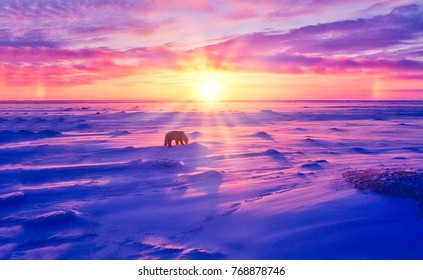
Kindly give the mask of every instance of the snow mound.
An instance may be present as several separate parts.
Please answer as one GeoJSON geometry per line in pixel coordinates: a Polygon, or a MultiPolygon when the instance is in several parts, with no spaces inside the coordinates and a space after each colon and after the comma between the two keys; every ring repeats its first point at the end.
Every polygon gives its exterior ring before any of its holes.
{"type": "Polygon", "coordinates": [[[265,155],[269,155],[271,156],[276,155],[280,155],[283,154],[275,149],[268,149],[264,152],[265,155]]]}
{"type": "Polygon", "coordinates": [[[186,146],[188,149],[198,151],[206,151],[208,150],[207,146],[201,144],[197,142],[194,142],[186,146]]]}
{"type": "Polygon", "coordinates": [[[393,169],[367,169],[365,170],[349,171],[343,174],[343,176],[347,182],[355,188],[363,191],[376,193],[396,198],[410,198],[419,201],[421,206],[423,205],[423,170],[393,169]]]}
{"type": "Polygon", "coordinates": [[[24,197],[24,193],[22,192],[15,192],[11,193],[7,193],[2,195],[0,195],[0,205],[3,204],[8,204],[15,203],[21,201],[24,197]]]}
{"type": "Polygon", "coordinates": [[[336,132],[345,132],[345,130],[343,129],[341,129],[334,127],[329,129],[331,130],[329,131],[336,132]]]}
{"type": "Polygon", "coordinates": [[[318,163],[314,162],[315,163],[308,163],[301,165],[302,168],[314,170],[319,170],[324,169],[324,167],[318,163]]]}
{"type": "Polygon", "coordinates": [[[29,225],[47,224],[56,225],[57,225],[57,223],[69,221],[77,216],[77,212],[73,210],[69,209],[67,210],[61,210],[49,212],[41,215],[26,219],[24,222],[29,225]]]}
{"type": "Polygon", "coordinates": [[[252,135],[249,136],[254,137],[260,138],[266,140],[274,140],[274,138],[266,132],[264,131],[260,131],[252,135]]]}
{"type": "Polygon", "coordinates": [[[286,160],[285,156],[283,155],[284,154],[275,149],[268,149],[262,154],[268,156],[276,160],[286,160]]]}
{"type": "Polygon", "coordinates": [[[199,181],[205,183],[221,182],[223,177],[222,173],[219,172],[215,170],[211,170],[196,174],[191,176],[191,180],[195,181],[199,181]]]}
{"type": "Polygon", "coordinates": [[[304,141],[309,145],[317,146],[321,147],[324,146],[328,146],[328,143],[323,140],[321,140],[317,139],[312,136],[306,136],[304,140],[302,141],[304,141]]]}

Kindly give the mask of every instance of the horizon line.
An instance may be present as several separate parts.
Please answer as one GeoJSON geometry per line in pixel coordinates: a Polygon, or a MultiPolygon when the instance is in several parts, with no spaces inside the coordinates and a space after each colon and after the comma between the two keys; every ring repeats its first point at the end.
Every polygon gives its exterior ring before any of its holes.
{"type": "Polygon", "coordinates": [[[261,99],[257,100],[253,99],[249,100],[244,99],[236,100],[216,100],[212,101],[208,100],[175,100],[153,99],[42,99],[44,100],[36,99],[30,99],[20,100],[12,99],[0,100],[0,103],[27,103],[60,102],[90,102],[95,103],[97,102],[102,103],[107,102],[126,103],[130,102],[143,103],[174,102],[174,103],[181,102],[211,103],[238,102],[390,102],[395,101],[399,102],[412,101],[423,101],[423,97],[422,99],[354,99],[350,100],[342,99],[281,99],[265,100],[261,99]]]}

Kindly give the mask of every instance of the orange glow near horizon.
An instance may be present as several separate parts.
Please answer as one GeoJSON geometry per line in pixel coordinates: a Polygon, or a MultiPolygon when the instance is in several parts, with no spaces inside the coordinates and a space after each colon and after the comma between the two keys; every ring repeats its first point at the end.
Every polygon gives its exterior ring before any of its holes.
{"type": "Polygon", "coordinates": [[[206,102],[236,100],[313,100],[317,99],[336,100],[348,98],[367,100],[398,99],[399,92],[403,98],[416,99],[416,94],[421,88],[421,82],[411,81],[398,81],[360,75],[346,77],[341,75],[330,76],[326,75],[303,75],[248,72],[220,71],[211,68],[200,71],[174,71],[137,74],[131,76],[99,81],[86,85],[78,85],[63,87],[51,87],[40,82],[27,87],[17,87],[0,84],[0,100],[155,100],[178,101],[202,101],[206,102]],[[407,88],[413,89],[408,92],[401,92],[401,88],[407,88]]]}

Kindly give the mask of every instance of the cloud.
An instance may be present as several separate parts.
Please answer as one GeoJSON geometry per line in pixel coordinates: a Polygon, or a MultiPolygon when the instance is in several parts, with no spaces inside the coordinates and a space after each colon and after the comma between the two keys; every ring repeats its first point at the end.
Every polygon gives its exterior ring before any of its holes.
{"type": "Polygon", "coordinates": [[[103,48],[79,49],[75,50],[33,46],[28,46],[24,47],[0,47],[0,61],[16,65],[40,63],[43,64],[48,64],[64,62],[71,62],[77,60],[102,59],[111,59],[124,57],[124,53],[115,51],[109,49],[103,48]]]}
{"type": "Polygon", "coordinates": [[[166,46],[161,46],[145,48],[137,48],[124,51],[113,50],[108,48],[97,48],[77,49],[77,50],[58,48],[38,47],[31,46],[22,48],[12,47],[0,47],[0,77],[5,85],[16,87],[32,85],[36,85],[41,82],[46,86],[58,86],[88,84],[101,80],[106,80],[154,71],[167,70],[183,70],[184,61],[190,60],[189,54],[170,49],[166,46]]]}
{"type": "Polygon", "coordinates": [[[410,5],[400,7],[395,9],[390,13],[386,15],[365,19],[350,20],[304,27],[299,29],[290,31],[285,37],[292,45],[292,49],[296,51],[307,52],[318,52],[323,53],[363,51],[388,48],[400,45],[409,45],[422,38],[423,18],[423,11],[420,5],[410,5]]]}
{"type": "MultiPolygon", "coordinates": [[[[423,8],[418,5],[406,5],[394,9],[385,15],[311,25],[286,31],[270,32],[259,32],[222,37],[215,43],[189,50],[176,48],[171,44],[159,44],[155,46],[118,49],[110,46],[96,47],[76,47],[68,41],[70,34],[81,34],[93,39],[97,34],[112,34],[125,32],[127,26],[131,26],[143,33],[154,32],[160,26],[145,20],[136,20],[132,17],[123,17],[117,12],[111,17],[88,19],[69,25],[65,35],[54,28],[22,30],[20,34],[13,33],[7,28],[0,30],[0,77],[2,84],[10,86],[24,86],[42,83],[46,86],[58,86],[88,84],[101,80],[105,80],[145,73],[169,71],[199,71],[218,70],[248,72],[303,74],[368,74],[405,79],[420,79],[423,74],[423,62],[421,58],[423,50],[423,8]]],[[[88,1],[79,0],[75,1],[60,1],[53,5],[53,1],[5,1],[0,3],[0,11],[9,15],[18,13],[31,17],[33,12],[41,7],[50,9],[44,13],[61,14],[72,17],[80,9],[82,15],[98,9],[114,8],[123,10],[142,7],[152,13],[158,6],[173,5],[171,9],[192,9],[205,12],[216,8],[204,1],[188,1],[183,4],[166,1],[88,1]],[[23,11],[18,5],[24,5],[30,11],[23,11]]],[[[234,2],[244,16],[252,16],[248,12],[253,2],[247,1],[242,4],[234,2]]],[[[321,5],[328,1],[313,1],[321,5]]],[[[269,6],[276,2],[268,1],[269,6]]]]}
{"type": "Polygon", "coordinates": [[[45,47],[52,48],[59,47],[60,43],[56,41],[48,39],[45,34],[42,30],[31,30],[25,33],[20,36],[15,36],[8,30],[0,30],[0,47],[17,47],[15,48],[24,47],[45,47]]]}
{"type": "Polygon", "coordinates": [[[78,17],[88,16],[93,13],[109,11],[118,12],[127,10],[142,9],[147,11],[152,9],[151,1],[125,0],[66,0],[62,1],[48,0],[4,0],[0,2],[0,16],[5,17],[14,17],[35,19],[38,18],[61,18],[71,16],[80,16],[78,17]]]}
{"type": "Polygon", "coordinates": [[[168,71],[183,71],[222,70],[242,72],[257,72],[295,74],[307,73],[320,74],[358,73],[392,75],[402,79],[420,78],[423,73],[423,62],[409,59],[395,60],[391,59],[358,57],[354,58],[301,55],[282,52],[270,55],[250,54],[222,58],[217,54],[207,53],[199,49],[191,51],[179,51],[163,46],[148,48],[140,48],[123,51],[116,51],[102,48],[94,49],[72,50],[41,48],[30,48],[20,49],[8,47],[0,49],[1,53],[0,76],[5,84],[9,86],[27,86],[41,82],[46,86],[56,86],[88,84],[101,80],[105,80],[145,73],[168,71]]]}
{"type": "MultiPolygon", "coordinates": [[[[244,35],[222,43],[222,46],[229,48],[245,48],[249,47],[261,52],[268,52],[277,51],[283,49],[289,52],[307,53],[312,54],[355,54],[371,50],[389,48],[401,45],[411,45],[419,43],[423,36],[423,10],[421,6],[415,5],[410,5],[397,8],[387,15],[373,17],[368,19],[364,19],[348,20],[314,25],[307,26],[285,32],[277,33],[267,33],[261,32],[244,35]]],[[[209,47],[211,49],[220,47],[217,45],[209,47]]]]}
{"type": "MultiPolygon", "coordinates": [[[[276,18],[283,18],[287,19],[302,15],[317,15],[323,11],[334,10],[350,5],[367,7],[377,1],[351,0],[344,1],[336,0],[305,0],[301,1],[287,0],[265,0],[260,2],[249,0],[234,0],[230,1],[216,0],[191,0],[181,1],[159,0],[66,0],[60,1],[54,0],[2,0],[0,4],[0,25],[3,31],[13,34],[14,40],[10,40],[9,45],[20,44],[18,39],[28,33],[39,30],[43,30],[45,36],[43,41],[28,42],[40,46],[56,43],[72,45],[97,46],[100,41],[103,45],[117,45],[122,49],[134,48],[138,45],[149,46],[148,37],[155,38],[154,44],[161,44],[173,41],[186,44],[199,39],[211,39],[229,34],[222,34],[227,29],[231,30],[231,34],[237,34],[241,30],[245,32],[257,25],[262,31],[268,24],[273,30],[276,26],[270,22],[276,18]],[[206,34],[196,34],[189,30],[192,25],[198,32],[206,34]],[[272,13],[277,14],[269,21],[272,13]]],[[[314,45],[313,34],[309,34],[310,47],[316,48],[321,47],[336,49],[336,45],[314,45]]],[[[326,27],[322,25],[315,29],[321,29],[326,27]]],[[[303,22],[307,22],[305,17],[303,22]]]]}
{"type": "Polygon", "coordinates": [[[418,5],[406,5],[394,9],[388,14],[365,19],[347,20],[307,26],[285,32],[257,32],[236,37],[204,47],[201,51],[208,59],[213,67],[235,71],[260,71],[278,73],[347,73],[352,71],[371,73],[379,71],[408,71],[423,72],[423,65],[421,59],[423,32],[423,8],[418,5]]]}
{"type": "Polygon", "coordinates": [[[160,0],[150,1],[152,0],[65,0],[61,1],[53,0],[2,0],[0,3],[0,16],[5,17],[10,17],[36,19],[45,18],[52,19],[50,18],[76,17],[81,18],[96,15],[117,13],[118,14],[139,14],[158,13],[164,10],[173,10],[200,11],[209,12],[212,8],[211,2],[204,0],[188,0],[182,1],[160,0]]]}
{"type": "Polygon", "coordinates": [[[374,58],[358,57],[354,58],[322,56],[316,56],[292,54],[282,52],[276,54],[268,55],[252,54],[240,55],[216,59],[212,54],[210,61],[219,61],[213,64],[213,67],[229,71],[262,72],[291,74],[308,73],[330,74],[349,73],[371,73],[375,74],[379,73],[404,71],[423,73],[423,61],[408,59],[397,59],[374,58]]]}
{"type": "Polygon", "coordinates": [[[67,0],[63,1],[43,0],[5,0],[0,2],[0,46],[22,46],[26,45],[50,47],[54,47],[58,44],[69,45],[77,44],[83,41],[87,44],[89,41],[93,46],[100,40],[111,37],[119,37],[123,34],[131,34],[139,36],[146,36],[159,31],[165,20],[146,17],[157,9],[153,5],[154,1],[138,1],[130,0],[126,1],[96,0],[67,0]],[[42,37],[30,39],[28,35],[42,32],[42,37]],[[6,41],[4,34],[9,35],[6,41]]]}
{"type": "Polygon", "coordinates": [[[112,61],[102,60],[104,61],[95,60],[85,64],[80,64],[28,65],[22,65],[4,64],[0,66],[0,72],[1,82],[5,85],[11,87],[34,86],[41,84],[47,87],[51,87],[72,86],[86,84],[91,84],[97,81],[104,80],[108,80],[132,75],[136,73],[136,68],[126,65],[121,65],[117,64],[112,61]]]}

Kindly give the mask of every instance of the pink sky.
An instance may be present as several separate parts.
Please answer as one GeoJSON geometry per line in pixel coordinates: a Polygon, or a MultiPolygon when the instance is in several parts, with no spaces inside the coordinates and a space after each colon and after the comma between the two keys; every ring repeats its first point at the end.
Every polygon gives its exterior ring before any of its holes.
{"type": "Polygon", "coordinates": [[[64,1],[18,1],[6,0],[0,2],[0,100],[51,99],[152,99],[183,100],[204,99],[207,91],[215,91],[215,98],[224,100],[251,99],[423,99],[423,1],[361,1],[316,0],[298,1],[289,0],[241,1],[196,1],[114,1],[86,0],[64,1]]]}

